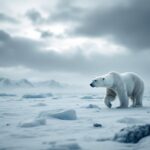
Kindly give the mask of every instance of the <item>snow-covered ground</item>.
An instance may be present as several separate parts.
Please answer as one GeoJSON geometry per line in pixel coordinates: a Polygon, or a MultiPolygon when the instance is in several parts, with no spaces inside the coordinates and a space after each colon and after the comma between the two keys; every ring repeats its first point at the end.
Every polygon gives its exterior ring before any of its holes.
{"type": "Polygon", "coordinates": [[[113,108],[111,109],[106,108],[103,101],[104,91],[97,90],[95,91],[92,89],[86,92],[78,91],[53,91],[42,89],[38,91],[29,89],[27,90],[19,90],[1,91],[0,96],[0,150],[102,150],[100,149],[109,150],[149,150],[150,144],[150,136],[143,138],[136,144],[122,143],[112,140],[116,133],[118,133],[121,129],[125,127],[129,127],[135,125],[141,125],[150,124],[150,92],[146,92],[143,100],[144,104],[144,108],[138,108],[118,109],[114,108],[119,104],[117,99],[113,104],[113,108]]]}

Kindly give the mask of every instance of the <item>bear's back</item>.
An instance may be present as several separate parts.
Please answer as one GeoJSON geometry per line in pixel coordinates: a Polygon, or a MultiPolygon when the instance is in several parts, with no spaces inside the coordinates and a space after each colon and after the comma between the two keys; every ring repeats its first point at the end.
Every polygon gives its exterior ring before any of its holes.
{"type": "Polygon", "coordinates": [[[132,94],[136,87],[137,88],[141,88],[142,87],[143,88],[144,87],[144,83],[142,79],[141,78],[140,76],[135,73],[129,72],[124,72],[126,73],[122,73],[121,76],[126,87],[126,88],[128,95],[128,96],[132,95],[132,94]]]}

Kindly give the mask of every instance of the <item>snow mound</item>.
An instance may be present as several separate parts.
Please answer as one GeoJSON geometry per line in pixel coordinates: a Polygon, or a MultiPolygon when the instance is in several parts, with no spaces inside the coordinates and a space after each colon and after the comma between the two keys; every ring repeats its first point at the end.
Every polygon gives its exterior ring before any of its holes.
{"type": "Polygon", "coordinates": [[[76,143],[72,143],[68,144],[61,145],[51,144],[53,145],[49,148],[47,149],[50,150],[81,150],[80,146],[76,143]]]}
{"type": "Polygon", "coordinates": [[[4,93],[0,93],[0,97],[13,97],[17,95],[14,94],[10,94],[4,93]]]}
{"type": "Polygon", "coordinates": [[[51,93],[48,93],[44,94],[27,94],[23,95],[23,98],[29,99],[34,98],[44,98],[51,97],[53,95],[51,93]]]}
{"type": "Polygon", "coordinates": [[[126,143],[136,143],[143,138],[150,135],[150,124],[145,124],[147,125],[142,125],[127,127],[122,129],[116,134],[115,135],[113,139],[116,141],[126,143]]]}
{"type": "Polygon", "coordinates": [[[38,117],[40,118],[44,118],[42,117],[47,118],[55,118],[63,120],[76,120],[77,118],[76,111],[72,109],[65,111],[56,113],[46,112],[41,112],[38,117]]]}
{"type": "Polygon", "coordinates": [[[82,97],[80,98],[82,99],[96,99],[92,96],[84,96],[82,97]]]}
{"type": "Polygon", "coordinates": [[[102,99],[104,98],[96,95],[84,95],[86,96],[82,96],[81,99],[102,99]]]}
{"type": "Polygon", "coordinates": [[[38,103],[34,105],[31,106],[37,107],[40,106],[38,107],[44,106],[48,106],[44,103],[38,103]]]}
{"type": "Polygon", "coordinates": [[[131,124],[139,123],[143,123],[143,121],[135,118],[130,118],[126,117],[126,118],[121,119],[116,122],[122,123],[131,124]]]}
{"type": "Polygon", "coordinates": [[[30,128],[31,127],[35,127],[43,125],[46,125],[46,119],[42,118],[38,118],[38,119],[28,121],[21,123],[19,123],[19,127],[30,128]]]}
{"type": "Polygon", "coordinates": [[[90,104],[85,108],[95,108],[100,109],[100,107],[96,105],[92,104],[90,104]]]}

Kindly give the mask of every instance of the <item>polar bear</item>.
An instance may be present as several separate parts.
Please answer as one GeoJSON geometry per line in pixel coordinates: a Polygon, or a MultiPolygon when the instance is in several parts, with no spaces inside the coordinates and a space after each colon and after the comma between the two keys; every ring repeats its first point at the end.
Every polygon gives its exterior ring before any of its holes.
{"type": "Polygon", "coordinates": [[[104,99],[104,101],[107,107],[111,108],[112,106],[111,102],[115,99],[117,95],[120,101],[120,106],[116,108],[127,108],[129,104],[129,98],[131,99],[133,104],[130,106],[135,107],[142,107],[142,101],[144,90],[144,83],[142,79],[136,74],[131,72],[121,73],[114,72],[110,72],[110,73],[100,76],[94,79],[90,85],[92,87],[105,87],[106,89],[106,95],[104,99]]]}

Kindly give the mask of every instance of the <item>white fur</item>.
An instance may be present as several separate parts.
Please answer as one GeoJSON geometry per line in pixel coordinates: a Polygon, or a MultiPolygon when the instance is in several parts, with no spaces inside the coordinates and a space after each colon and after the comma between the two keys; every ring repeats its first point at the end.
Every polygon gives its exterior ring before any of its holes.
{"type": "Polygon", "coordinates": [[[90,85],[93,87],[106,87],[107,91],[106,90],[106,95],[104,101],[106,105],[110,108],[112,105],[111,106],[111,101],[113,101],[118,95],[120,102],[120,106],[117,108],[124,108],[128,107],[128,100],[130,97],[133,103],[132,106],[135,107],[143,106],[142,105],[142,101],[144,90],[144,83],[143,81],[137,74],[129,72],[124,73],[120,74],[115,72],[111,72],[109,73],[98,77],[94,79],[90,85]]]}

